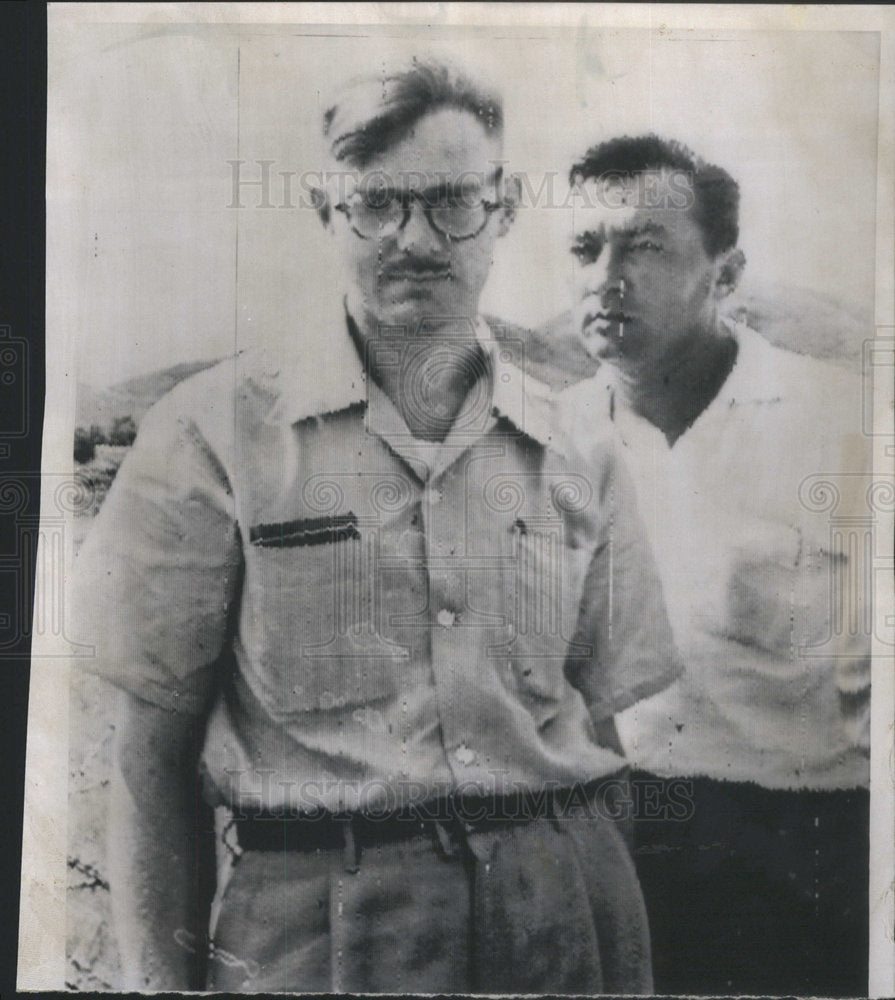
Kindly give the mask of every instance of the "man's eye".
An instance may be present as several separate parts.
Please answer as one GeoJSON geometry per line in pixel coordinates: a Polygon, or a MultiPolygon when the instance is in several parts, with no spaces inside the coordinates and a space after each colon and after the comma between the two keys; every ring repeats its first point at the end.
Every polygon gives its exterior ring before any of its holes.
{"type": "Polygon", "coordinates": [[[475,204],[474,199],[465,200],[462,195],[454,195],[450,196],[441,196],[425,200],[425,204],[432,208],[447,210],[452,210],[470,207],[475,204]]]}
{"type": "Polygon", "coordinates": [[[390,208],[395,200],[395,194],[392,190],[384,189],[374,189],[366,191],[358,201],[365,209],[376,211],[386,210],[390,208]]]}
{"type": "Polygon", "coordinates": [[[631,249],[634,250],[661,251],[664,247],[660,244],[651,240],[640,240],[631,244],[631,249]]]}
{"type": "Polygon", "coordinates": [[[596,261],[600,255],[602,247],[589,242],[576,242],[569,250],[582,264],[592,263],[596,261]]]}

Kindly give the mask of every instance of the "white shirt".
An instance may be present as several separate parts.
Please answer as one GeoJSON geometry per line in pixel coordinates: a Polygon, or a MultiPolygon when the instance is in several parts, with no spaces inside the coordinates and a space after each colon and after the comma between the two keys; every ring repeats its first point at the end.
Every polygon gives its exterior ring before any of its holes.
{"type": "Polygon", "coordinates": [[[672,448],[661,431],[626,407],[618,378],[609,366],[560,395],[561,425],[579,443],[604,436],[607,416],[613,424],[635,482],[640,511],[653,544],[672,625],[686,670],[681,682],[619,715],[619,732],[634,765],[665,776],[699,776],[756,783],[771,788],[850,788],[868,783],[869,632],[861,587],[846,601],[842,620],[832,611],[851,573],[859,572],[868,526],[866,441],[861,434],[860,382],[845,371],[773,346],[749,327],[729,325],[739,347],[735,366],[715,398],[672,448]]]}

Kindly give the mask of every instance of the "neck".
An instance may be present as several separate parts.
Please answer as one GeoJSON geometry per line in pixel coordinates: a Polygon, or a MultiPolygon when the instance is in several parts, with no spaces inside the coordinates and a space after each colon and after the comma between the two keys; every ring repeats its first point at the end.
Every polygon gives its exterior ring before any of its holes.
{"type": "Polygon", "coordinates": [[[662,431],[671,446],[684,434],[715,398],[729,375],[736,361],[737,345],[735,339],[720,328],[710,332],[699,332],[676,342],[659,362],[646,367],[627,380],[628,401],[632,409],[662,431]]]}
{"type": "Polygon", "coordinates": [[[398,410],[413,436],[425,441],[442,441],[446,437],[470,390],[482,371],[481,348],[466,320],[446,324],[438,329],[394,338],[394,346],[401,359],[394,364],[394,352],[390,351],[389,364],[381,364],[381,352],[369,351],[368,346],[384,324],[364,310],[361,321],[357,321],[349,303],[349,327],[361,354],[367,363],[368,373],[398,410]]]}

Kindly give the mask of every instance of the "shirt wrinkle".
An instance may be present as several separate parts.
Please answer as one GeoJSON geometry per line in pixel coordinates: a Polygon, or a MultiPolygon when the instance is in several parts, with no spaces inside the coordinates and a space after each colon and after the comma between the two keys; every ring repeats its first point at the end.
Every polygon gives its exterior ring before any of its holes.
{"type": "MultiPolygon", "coordinates": [[[[376,808],[461,787],[489,794],[576,783],[616,772],[623,762],[613,749],[595,744],[589,706],[607,708],[668,685],[678,670],[657,582],[628,500],[603,487],[613,463],[604,454],[592,470],[568,463],[551,445],[551,401],[504,358],[492,354],[493,383],[472,388],[443,443],[415,440],[394,405],[374,383],[365,381],[342,314],[326,331],[326,365],[310,348],[301,359],[244,357],[203,374],[163,401],[145,424],[86,543],[79,587],[103,624],[92,669],[141,697],[193,712],[212,701],[202,761],[221,802],[269,807],[376,808]],[[204,478],[231,486],[228,507],[176,502],[204,478]],[[178,459],[174,484],[163,460],[176,436],[188,446],[178,459]],[[613,564],[603,544],[611,523],[620,536],[613,564]],[[572,686],[563,670],[571,648],[581,657],[572,686]],[[175,429],[181,417],[196,423],[202,442],[175,429]],[[307,790],[316,784],[318,802],[308,802],[307,790]],[[235,419],[220,421],[231,405],[235,419]]],[[[487,348],[488,330],[480,322],[477,332],[487,348]]]]}
{"type": "Polygon", "coordinates": [[[682,682],[620,715],[619,728],[634,765],[663,774],[754,781],[767,787],[850,788],[867,784],[867,760],[842,709],[838,695],[854,674],[863,677],[865,695],[869,685],[867,636],[832,636],[826,652],[813,651],[832,624],[825,615],[833,572],[843,575],[844,555],[831,553],[833,520],[809,510],[801,499],[805,483],[818,476],[837,483],[866,471],[860,439],[850,428],[860,428],[860,396],[855,378],[833,366],[776,347],[747,325],[725,324],[738,343],[737,361],[717,396],[672,447],[658,428],[623,404],[611,406],[620,381],[609,366],[563,393],[561,405],[567,433],[581,438],[600,422],[615,429],[636,484],[638,501],[655,550],[673,629],[686,666],[682,682]]]}

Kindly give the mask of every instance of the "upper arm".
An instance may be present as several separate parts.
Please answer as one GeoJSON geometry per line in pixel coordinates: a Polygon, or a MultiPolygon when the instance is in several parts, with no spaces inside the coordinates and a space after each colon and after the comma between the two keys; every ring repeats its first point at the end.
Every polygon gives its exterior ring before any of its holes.
{"type": "Polygon", "coordinates": [[[145,700],[169,708],[192,713],[203,711],[209,696],[213,666],[225,643],[229,610],[238,582],[241,560],[232,492],[221,463],[204,441],[194,423],[162,403],[144,419],[135,446],[125,460],[76,561],[72,595],[75,607],[72,626],[79,641],[93,648],[93,656],[79,661],[82,667],[98,674],[145,700]]]}
{"type": "Polygon", "coordinates": [[[632,480],[612,445],[605,446],[590,461],[590,475],[599,483],[603,528],[584,581],[577,632],[596,652],[589,661],[575,665],[574,684],[581,690],[595,717],[612,715],[667,687],[682,671],[667,614],[660,578],[646,533],[638,513],[632,480]]]}

